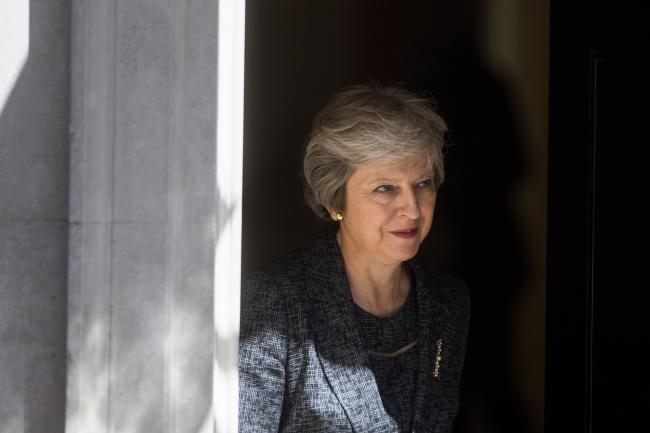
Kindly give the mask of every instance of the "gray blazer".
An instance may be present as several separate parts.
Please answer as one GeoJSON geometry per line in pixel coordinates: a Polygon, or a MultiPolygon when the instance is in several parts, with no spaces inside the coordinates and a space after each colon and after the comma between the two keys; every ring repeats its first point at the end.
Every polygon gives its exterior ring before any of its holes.
{"type": "MultiPolygon", "coordinates": [[[[240,380],[239,403],[239,432],[398,432],[396,424],[385,410],[355,323],[353,304],[343,263],[334,232],[329,231],[303,250],[277,261],[247,277],[243,286],[239,363],[240,380]]],[[[419,367],[413,421],[413,432],[449,432],[458,409],[459,389],[469,318],[469,294],[464,284],[452,276],[428,272],[410,260],[409,265],[415,278],[419,321],[419,367]]]]}

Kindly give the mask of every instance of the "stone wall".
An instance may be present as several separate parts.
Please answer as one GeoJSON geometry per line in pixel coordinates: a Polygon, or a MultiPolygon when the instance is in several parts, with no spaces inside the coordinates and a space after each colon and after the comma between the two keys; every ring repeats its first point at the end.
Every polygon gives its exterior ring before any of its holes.
{"type": "Polygon", "coordinates": [[[60,433],[64,432],[66,375],[66,333],[68,226],[69,143],[68,139],[69,109],[70,7],[68,0],[55,1],[37,0],[26,1],[9,0],[0,7],[0,34],[6,44],[22,50],[21,34],[26,38],[24,63],[15,63],[16,57],[7,57],[7,51],[3,50],[2,68],[15,68],[16,75],[2,75],[1,86],[8,97],[0,104],[0,433],[60,433]]]}
{"type": "MultiPolygon", "coordinates": [[[[0,71],[0,393],[0,433],[181,432],[235,431],[236,417],[236,353],[238,333],[241,160],[241,146],[233,141],[217,146],[219,6],[238,2],[208,0],[161,2],[153,0],[75,0],[69,1],[9,0],[0,7],[0,48],[10,47],[17,54],[2,63],[0,71]],[[231,405],[214,407],[215,389],[218,399],[233,400],[231,405]],[[214,320],[220,309],[229,312],[214,320]],[[227,256],[228,267],[218,261],[227,256]],[[233,287],[219,287],[226,281],[233,287]],[[24,35],[24,45],[16,36],[24,35]]],[[[241,119],[237,107],[225,106],[229,129],[241,135],[241,119]]],[[[229,18],[228,29],[240,32],[235,19],[229,18]]],[[[230,84],[227,90],[235,95],[244,90],[230,84]]],[[[233,6],[226,13],[242,12],[233,6]]]]}

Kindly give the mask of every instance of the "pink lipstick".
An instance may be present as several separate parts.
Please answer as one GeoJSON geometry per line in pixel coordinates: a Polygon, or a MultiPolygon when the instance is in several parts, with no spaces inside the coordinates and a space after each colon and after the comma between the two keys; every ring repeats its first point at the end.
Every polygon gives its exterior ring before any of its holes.
{"type": "Polygon", "coordinates": [[[417,227],[414,228],[402,230],[391,231],[389,232],[398,237],[406,239],[412,238],[416,235],[418,231],[417,227]]]}

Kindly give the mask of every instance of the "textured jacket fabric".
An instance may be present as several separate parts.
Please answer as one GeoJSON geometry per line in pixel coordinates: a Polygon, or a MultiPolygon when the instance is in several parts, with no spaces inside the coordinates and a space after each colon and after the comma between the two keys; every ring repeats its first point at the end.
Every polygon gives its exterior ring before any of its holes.
{"type": "MultiPolygon", "coordinates": [[[[343,262],[334,232],[330,230],[308,247],[249,275],[245,280],[242,292],[242,315],[239,358],[240,385],[239,398],[239,432],[398,432],[395,422],[385,411],[355,320],[353,304],[343,262]]],[[[413,432],[450,432],[459,401],[459,387],[469,319],[469,297],[465,284],[449,275],[426,271],[413,261],[408,261],[414,277],[418,308],[419,332],[419,364],[414,402],[413,432]]]]}

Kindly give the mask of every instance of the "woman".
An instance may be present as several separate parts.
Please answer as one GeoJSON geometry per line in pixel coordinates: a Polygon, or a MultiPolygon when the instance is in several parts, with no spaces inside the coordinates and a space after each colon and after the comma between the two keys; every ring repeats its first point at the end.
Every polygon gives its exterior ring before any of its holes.
{"type": "Polygon", "coordinates": [[[448,432],[458,408],[459,387],[469,316],[469,296],[463,283],[448,275],[430,272],[411,260],[428,233],[434,213],[437,190],[444,178],[442,149],[446,124],[426,101],[398,87],[354,86],[336,95],[316,117],[304,159],[306,199],[315,212],[336,226],[304,249],[275,262],[247,278],[243,288],[240,351],[240,432],[448,432]]]}

